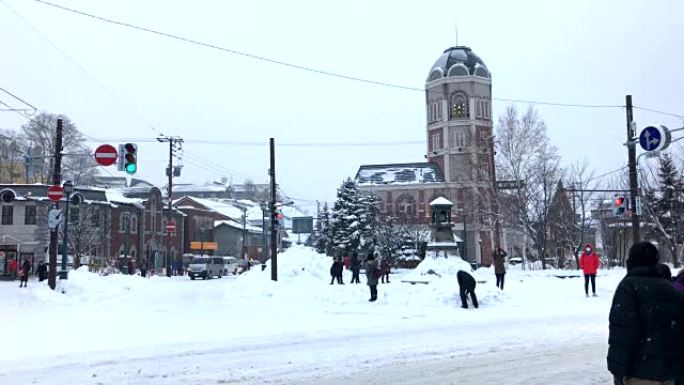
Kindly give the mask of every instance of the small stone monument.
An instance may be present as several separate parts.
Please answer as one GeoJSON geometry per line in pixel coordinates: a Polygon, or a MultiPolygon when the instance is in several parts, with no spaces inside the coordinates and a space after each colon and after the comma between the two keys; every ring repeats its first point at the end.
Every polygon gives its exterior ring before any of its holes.
{"type": "Polygon", "coordinates": [[[431,239],[427,246],[426,251],[436,257],[441,254],[445,257],[451,256],[460,256],[460,249],[463,241],[458,237],[453,234],[453,225],[451,221],[451,209],[454,204],[444,197],[439,197],[430,203],[432,214],[431,235],[431,239]],[[434,253],[429,252],[434,251],[434,253]]]}

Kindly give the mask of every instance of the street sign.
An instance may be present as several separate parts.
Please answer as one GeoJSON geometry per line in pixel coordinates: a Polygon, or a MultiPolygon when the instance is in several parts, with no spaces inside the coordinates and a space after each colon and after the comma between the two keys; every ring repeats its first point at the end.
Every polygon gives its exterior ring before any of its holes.
{"type": "Polygon", "coordinates": [[[517,189],[521,188],[525,186],[525,183],[522,181],[497,181],[496,183],[498,191],[499,190],[508,190],[517,189]]]}
{"type": "Polygon", "coordinates": [[[96,162],[100,165],[105,166],[109,166],[115,164],[118,156],[117,151],[114,147],[108,144],[103,144],[96,148],[94,155],[96,162]]]}
{"type": "Polygon", "coordinates": [[[48,215],[48,225],[49,229],[53,230],[57,228],[61,222],[61,217],[62,211],[59,209],[50,209],[48,215]]]}
{"type": "Polygon", "coordinates": [[[655,152],[663,150],[667,148],[671,141],[671,136],[669,130],[664,125],[652,125],[644,128],[639,135],[639,145],[646,151],[651,152],[655,152]]]}
{"type": "Polygon", "coordinates": [[[293,233],[298,234],[309,234],[313,232],[313,217],[310,216],[306,217],[292,217],[293,233]]]}
{"type": "Polygon", "coordinates": [[[62,187],[57,185],[53,185],[53,186],[48,187],[47,196],[50,200],[55,201],[59,201],[63,198],[64,194],[64,191],[62,187]]]}
{"type": "Polygon", "coordinates": [[[218,250],[218,247],[217,242],[209,242],[191,241],[190,248],[193,250],[218,250]]]}
{"type": "Polygon", "coordinates": [[[174,232],[176,229],[176,225],[174,221],[171,221],[166,224],[166,231],[169,232],[174,232]]]}

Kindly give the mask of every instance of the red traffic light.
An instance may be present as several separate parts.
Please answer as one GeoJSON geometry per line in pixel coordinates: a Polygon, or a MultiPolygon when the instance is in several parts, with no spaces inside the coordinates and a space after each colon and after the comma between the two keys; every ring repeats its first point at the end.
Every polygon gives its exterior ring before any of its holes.
{"type": "Polygon", "coordinates": [[[134,144],[130,143],[126,143],[124,147],[126,152],[129,153],[135,153],[137,149],[137,146],[134,144]]]}

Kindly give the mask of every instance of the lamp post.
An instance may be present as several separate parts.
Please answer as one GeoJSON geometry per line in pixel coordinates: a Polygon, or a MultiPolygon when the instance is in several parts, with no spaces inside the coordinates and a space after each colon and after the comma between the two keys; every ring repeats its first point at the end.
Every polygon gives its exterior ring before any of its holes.
{"type": "Polygon", "coordinates": [[[73,191],[74,187],[72,181],[67,181],[63,183],[63,188],[65,195],[65,214],[63,234],[63,238],[62,259],[60,275],[60,280],[67,280],[68,278],[67,266],[68,252],[68,232],[69,212],[69,208],[70,196],[73,191]]]}
{"type": "Polygon", "coordinates": [[[203,257],[204,253],[204,244],[203,246],[204,240],[204,234],[206,230],[207,229],[203,226],[201,226],[199,230],[200,234],[200,256],[203,257]]]}
{"type": "Polygon", "coordinates": [[[261,202],[262,218],[262,265],[268,258],[268,251],[267,243],[266,220],[266,215],[268,208],[268,203],[264,201],[265,202],[261,202]]]}

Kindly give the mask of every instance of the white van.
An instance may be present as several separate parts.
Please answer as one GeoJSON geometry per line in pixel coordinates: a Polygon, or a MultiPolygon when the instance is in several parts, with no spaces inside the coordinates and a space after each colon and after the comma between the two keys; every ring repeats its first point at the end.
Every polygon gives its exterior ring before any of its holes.
{"type": "Polygon", "coordinates": [[[211,278],[215,276],[221,279],[224,269],[224,262],[222,257],[196,257],[191,260],[187,270],[189,276],[193,281],[196,277],[200,277],[203,279],[211,278]]]}
{"type": "Polygon", "coordinates": [[[232,257],[228,256],[230,257],[223,257],[224,269],[223,273],[227,276],[227,275],[232,274],[236,274],[236,273],[238,266],[237,259],[236,257],[232,257]]]}

